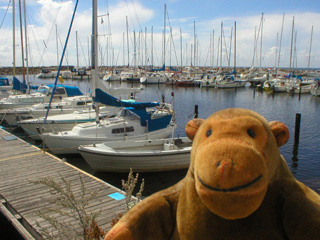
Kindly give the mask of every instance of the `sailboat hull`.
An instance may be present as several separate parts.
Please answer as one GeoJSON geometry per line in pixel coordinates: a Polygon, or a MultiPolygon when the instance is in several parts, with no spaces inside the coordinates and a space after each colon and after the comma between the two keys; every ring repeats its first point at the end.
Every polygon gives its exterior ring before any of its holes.
{"type": "Polygon", "coordinates": [[[127,136],[123,135],[115,137],[109,136],[102,137],[90,136],[89,137],[73,135],[66,135],[62,132],[56,133],[42,134],[41,136],[44,142],[54,154],[79,154],[78,147],[81,145],[95,144],[105,142],[110,142],[128,140],[138,140],[155,139],[166,138],[171,136],[175,126],[171,126],[158,130],[142,134],[127,136]]]}

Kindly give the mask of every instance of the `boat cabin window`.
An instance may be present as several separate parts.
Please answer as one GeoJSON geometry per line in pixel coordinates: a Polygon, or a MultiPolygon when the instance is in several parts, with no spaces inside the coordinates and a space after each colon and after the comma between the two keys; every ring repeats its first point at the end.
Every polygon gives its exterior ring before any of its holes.
{"type": "Polygon", "coordinates": [[[78,102],[77,103],[78,106],[86,105],[92,103],[92,101],[80,101],[78,102]]]}
{"type": "Polygon", "coordinates": [[[122,109],[119,113],[119,117],[126,117],[130,119],[131,120],[140,120],[140,117],[131,111],[127,109],[122,109]]]}
{"type": "MultiPolygon", "coordinates": [[[[64,88],[57,88],[56,87],[55,92],[54,94],[65,95],[66,93],[64,88]]],[[[50,89],[50,94],[51,94],[53,89],[54,88],[50,89]]]]}
{"type": "Polygon", "coordinates": [[[44,100],[41,98],[23,98],[18,100],[20,101],[18,102],[23,103],[36,103],[34,104],[38,103],[42,103],[44,100]]]}
{"type": "Polygon", "coordinates": [[[40,88],[36,91],[39,92],[46,95],[48,91],[48,88],[43,86],[42,87],[38,87],[40,88]]]}
{"type": "Polygon", "coordinates": [[[8,79],[0,79],[0,86],[8,86],[9,84],[8,79]]]}
{"type": "Polygon", "coordinates": [[[112,134],[115,134],[129,132],[134,132],[134,127],[132,126],[124,128],[118,128],[112,129],[112,134]]]}

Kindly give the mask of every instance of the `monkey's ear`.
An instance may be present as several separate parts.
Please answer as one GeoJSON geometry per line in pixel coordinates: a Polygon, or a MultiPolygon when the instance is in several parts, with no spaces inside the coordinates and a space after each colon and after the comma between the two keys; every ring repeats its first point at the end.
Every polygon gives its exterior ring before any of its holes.
{"type": "Polygon", "coordinates": [[[287,126],[283,123],[279,121],[273,121],[269,123],[271,129],[276,139],[276,140],[278,147],[280,147],[287,143],[288,140],[290,135],[287,126]]]}
{"type": "Polygon", "coordinates": [[[205,120],[200,118],[196,118],[191,120],[187,123],[185,130],[187,135],[190,140],[193,140],[199,128],[205,120]]]}

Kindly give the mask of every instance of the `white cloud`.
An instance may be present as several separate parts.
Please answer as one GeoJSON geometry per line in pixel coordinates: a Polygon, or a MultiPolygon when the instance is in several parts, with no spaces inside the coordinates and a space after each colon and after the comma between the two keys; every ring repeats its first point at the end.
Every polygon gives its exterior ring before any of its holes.
{"type": "MultiPolygon", "coordinates": [[[[108,34],[112,34],[112,45],[114,57],[118,59],[117,64],[123,64],[123,39],[126,43],[126,19],[127,15],[130,32],[130,58],[133,59],[133,30],[136,34],[137,51],[139,43],[139,53],[141,60],[147,41],[148,55],[150,59],[151,39],[151,25],[154,31],[153,37],[154,59],[156,64],[161,65],[162,51],[163,23],[151,24],[155,17],[155,10],[148,8],[137,2],[120,2],[114,5],[109,6],[110,16],[103,16],[103,24],[99,21],[99,38],[104,58],[104,64],[111,64],[111,51],[107,51],[107,45],[111,50],[108,34]],[[146,42],[144,38],[146,25],[148,34],[146,42]],[[139,36],[141,41],[137,41],[139,36]],[[108,61],[105,59],[109,56],[108,61]]],[[[180,65],[180,27],[182,31],[183,47],[183,56],[190,56],[192,44],[194,40],[193,31],[193,22],[196,21],[196,37],[199,42],[199,56],[201,56],[200,64],[204,64],[208,56],[210,36],[214,29],[215,37],[215,47],[214,54],[217,53],[221,22],[223,22],[225,36],[228,49],[230,42],[230,32],[236,20],[237,26],[237,66],[250,66],[252,62],[255,30],[259,28],[261,14],[251,16],[215,18],[203,20],[199,17],[171,18],[170,22],[172,27],[175,47],[176,52],[171,55],[177,55],[178,63],[173,59],[172,65],[180,65]]],[[[38,12],[33,12],[33,17],[37,23],[33,22],[29,23],[28,31],[30,48],[34,65],[56,65],[56,46],[55,25],[56,25],[63,45],[64,44],[75,4],[71,1],[37,0],[38,12]]],[[[320,37],[319,27],[320,13],[305,12],[285,14],[281,52],[281,66],[288,67],[290,51],[292,18],[295,17],[295,28],[297,32],[296,47],[298,62],[298,67],[306,67],[309,53],[311,26],[314,25],[311,61],[311,66],[316,67],[320,59],[320,42],[316,40],[320,37]]],[[[69,64],[76,65],[76,47],[75,32],[77,30],[81,45],[79,47],[80,65],[88,64],[88,39],[91,34],[92,8],[77,11],[68,46],[68,56],[69,64]]],[[[273,66],[275,61],[276,41],[280,36],[283,14],[265,14],[263,23],[262,54],[262,66],[273,66]]],[[[4,28],[0,30],[1,39],[0,55],[6,57],[1,60],[0,65],[11,65],[12,59],[12,41],[10,37],[10,28],[4,28]]],[[[169,27],[166,28],[167,43],[169,43],[169,27]]],[[[260,41],[257,47],[257,53],[258,59],[260,52],[260,41]]],[[[223,50],[224,65],[226,63],[225,50],[223,50]]],[[[107,14],[102,9],[98,15],[107,14]]],[[[167,46],[167,60],[169,55],[169,46],[167,46]]],[[[63,48],[59,45],[59,54],[63,48]]],[[[19,31],[16,29],[18,42],[19,31]]]]}

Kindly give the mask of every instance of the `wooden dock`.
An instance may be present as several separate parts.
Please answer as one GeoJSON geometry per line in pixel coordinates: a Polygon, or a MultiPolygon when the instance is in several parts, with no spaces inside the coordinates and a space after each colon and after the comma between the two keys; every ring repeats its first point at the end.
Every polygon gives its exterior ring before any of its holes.
{"type": "MultiPolygon", "coordinates": [[[[44,152],[38,148],[27,143],[2,129],[0,129],[0,210],[25,239],[43,239],[40,229],[45,226],[47,227],[49,223],[39,216],[38,211],[44,211],[48,212],[48,209],[54,207],[50,201],[53,197],[48,187],[42,184],[35,184],[31,182],[41,178],[48,177],[58,182],[62,182],[62,178],[67,181],[71,181],[72,190],[76,195],[81,192],[81,185],[80,176],[84,183],[85,189],[89,193],[95,190],[100,189],[97,195],[88,205],[88,212],[101,212],[96,220],[99,227],[108,230],[111,228],[111,223],[117,214],[126,212],[125,199],[123,199],[123,192],[119,189],[77,168],[48,153],[44,152]],[[40,228],[37,224],[40,224],[40,228]]],[[[68,219],[53,212],[58,220],[62,219],[65,223],[77,226],[73,218],[68,219]]],[[[81,230],[79,225],[79,232],[81,230]]]]}

